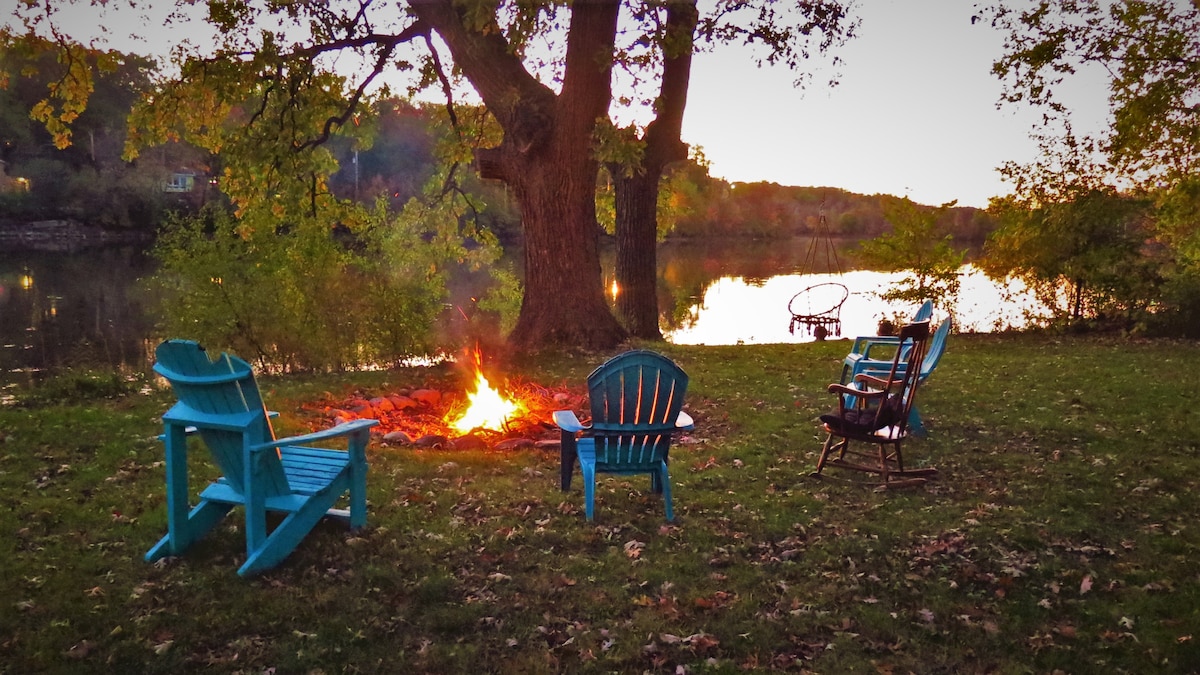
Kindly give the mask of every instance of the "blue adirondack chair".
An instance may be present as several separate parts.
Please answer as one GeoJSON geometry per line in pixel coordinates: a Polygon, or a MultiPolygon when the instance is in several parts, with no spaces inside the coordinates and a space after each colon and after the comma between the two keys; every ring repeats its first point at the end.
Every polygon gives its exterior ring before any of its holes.
{"type": "Polygon", "coordinates": [[[145,556],[146,562],[183,553],[209,531],[235,506],[244,506],[247,558],[237,573],[246,577],[274,567],[289,555],[323,516],[347,521],[353,529],[366,524],[366,448],[374,420],[357,420],[320,432],[277,440],[250,367],[243,359],[223,353],[214,361],[195,341],[170,340],[158,345],[154,370],[170,382],[178,402],[164,414],[168,532],[145,556]],[[195,433],[201,438],[223,476],[199,493],[199,503],[189,511],[188,436],[195,433]],[[347,437],[347,451],[313,448],[308,444],[337,437],[347,437]],[[267,512],[286,514],[282,521],[268,532],[267,512]],[[349,495],[349,509],[332,509],[347,491],[349,495]]]}
{"type": "MultiPolygon", "coordinates": [[[[850,351],[844,360],[840,383],[847,383],[852,379],[855,369],[855,364],[860,360],[873,358],[871,352],[877,348],[893,348],[901,346],[899,336],[860,336],[855,338],[850,351]]],[[[919,307],[909,322],[914,323],[930,320],[933,312],[933,304],[931,300],[926,300],[919,307]]],[[[874,357],[878,360],[878,351],[874,357]]],[[[903,358],[907,354],[901,354],[903,358]]]]}
{"type": "MultiPolygon", "coordinates": [[[[859,373],[851,384],[835,383],[828,385],[827,390],[838,396],[838,408],[819,418],[828,435],[812,476],[821,478],[827,466],[874,474],[880,477],[879,488],[918,485],[937,475],[937,469],[930,467],[906,468],[901,450],[903,442],[909,437],[908,419],[919,385],[918,368],[902,368],[901,350],[896,350],[887,370],[881,374],[859,373]],[[878,446],[874,452],[855,448],[854,443],[878,446]]],[[[901,342],[913,359],[921,360],[928,349],[929,323],[924,321],[903,326],[899,334],[901,342]]]]}
{"type": "Polygon", "coordinates": [[[582,424],[572,410],[555,411],[552,418],[561,431],[561,490],[568,491],[575,463],[578,458],[584,482],[586,519],[593,521],[596,473],[650,474],[652,491],[663,494],[667,521],[674,520],[668,465],[668,453],[673,434],[693,428],[693,419],[681,410],[688,383],[687,374],[666,356],[647,350],[633,350],[616,356],[594,370],[587,379],[591,417],[590,424],[582,424]]]}
{"type": "MultiPolygon", "coordinates": [[[[919,383],[923,385],[936,368],[946,348],[948,336],[952,328],[952,319],[948,317],[938,326],[929,343],[928,349],[921,361],[918,376],[919,383]]],[[[856,362],[851,377],[855,376],[860,373],[867,373],[878,377],[886,372],[892,362],[880,360],[863,359],[856,362]]],[[[926,431],[918,408],[914,402],[909,411],[908,427],[910,433],[916,435],[925,435],[926,431]]],[[[898,366],[902,373],[909,365],[909,361],[901,361],[898,366]]]]}

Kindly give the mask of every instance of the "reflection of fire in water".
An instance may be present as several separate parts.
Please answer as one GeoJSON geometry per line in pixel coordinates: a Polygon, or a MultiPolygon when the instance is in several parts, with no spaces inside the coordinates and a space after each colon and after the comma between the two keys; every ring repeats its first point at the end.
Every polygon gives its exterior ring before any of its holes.
{"type": "Polygon", "coordinates": [[[524,413],[524,408],[520,402],[504,398],[499,392],[491,387],[481,368],[481,354],[475,351],[476,391],[467,393],[469,404],[467,409],[457,421],[446,420],[449,426],[462,433],[466,433],[478,428],[500,431],[504,430],[505,423],[511,418],[524,413]]]}

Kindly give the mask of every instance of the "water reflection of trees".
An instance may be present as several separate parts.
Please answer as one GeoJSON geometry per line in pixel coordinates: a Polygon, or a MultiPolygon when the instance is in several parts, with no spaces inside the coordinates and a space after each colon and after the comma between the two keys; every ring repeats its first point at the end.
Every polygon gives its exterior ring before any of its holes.
{"type": "Polygon", "coordinates": [[[94,366],[140,368],[146,361],[146,339],[150,332],[150,322],[145,315],[138,279],[150,266],[144,255],[129,248],[90,249],[86,255],[24,254],[18,257],[0,257],[0,316],[4,317],[0,324],[0,367],[6,373],[31,369],[94,366]]]}
{"type": "Polygon", "coordinates": [[[825,256],[822,242],[817,242],[817,255],[812,255],[813,239],[799,237],[779,240],[710,239],[704,241],[674,242],[662,245],[659,254],[659,308],[664,330],[675,330],[694,325],[693,307],[702,301],[707,290],[722,277],[740,277],[750,286],[761,286],[770,278],[784,274],[829,274],[856,268],[859,264],[853,250],[858,240],[834,240],[836,259],[825,256]]]}

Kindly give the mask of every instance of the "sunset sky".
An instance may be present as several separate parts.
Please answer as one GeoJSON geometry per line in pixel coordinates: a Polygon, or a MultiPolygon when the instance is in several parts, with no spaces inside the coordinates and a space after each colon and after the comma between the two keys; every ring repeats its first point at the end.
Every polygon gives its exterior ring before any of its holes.
{"type": "MultiPolygon", "coordinates": [[[[684,140],[702,147],[715,175],[733,181],[770,181],[785,185],[830,186],[865,194],[888,193],[935,206],[956,199],[960,205],[985,207],[989,197],[1010,192],[995,169],[1007,160],[1029,161],[1035,154],[1028,130],[1041,115],[1009,106],[996,110],[1002,86],[989,69],[1003,47],[1002,36],[982,21],[972,25],[973,3],[960,0],[865,0],[858,10],[863,20],[858,37],[839,52],[845,62],[839,87],[824,86],[832,69],[826,62],[805,91],[792,87],[793,76],[785,69],[758,70],[745,58],[732,58],[728,51],[701,55],[695,60],[683,135],[684,140]]],[[[1096,127],[1107,109],[1103,79],[1086,74],[1071,86],[1070,99],[1088,114],[1078,129],[1096,127]]]]}
{"type": "MultiPolygon", "coordinates": [[[[784,185],[836,187],[863,194],[888,193],[935,206],[953,200],[964,206],[986,206],[989,197],[1009,192],[996,170],[1006,160],[1029,161],[1035,154],[1028,134],[1037,114],[1010,106],[997,110],[1002,85],[990,72],[991,63],[1002,52],[1002,37],[983,22],[971,23],[975,3],[964,0],[863,0],[856,11],[863,18],[858,37],[842,48],[841,85],[826,87],[832,68],[828,60],[815,60],[813,82],[803,91],[792,86],[796,75],[782,67],[758,69],[745,51],[727,46],[695,58],[682,140],[701,147],[714,175],[731,181],[769,181],[784,185]]],[[[141,53],[164,53],[171,40],[184,36],[199,39],[207,27],[146,30],[114,21],[110,13],[110,45],[116,48],[141,53]],[[130,42],[121,32],[147,33],[151,41],[130,42]]],[[[1106,109],[1103,79],[1085,76],[1072,83],[1071,101],[1087,115],[1075,129],[1092,130],[1103,120],[1106,109]]],[[[97,22],[87,4],[63,9],[64,24],[79,37],[95,38],[97,22]]]]}

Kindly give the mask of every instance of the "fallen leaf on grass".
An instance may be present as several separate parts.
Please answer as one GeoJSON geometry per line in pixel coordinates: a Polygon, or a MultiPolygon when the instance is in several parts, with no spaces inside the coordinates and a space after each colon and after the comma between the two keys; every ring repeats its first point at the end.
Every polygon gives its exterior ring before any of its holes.
{"type": "Polygon", "coordinates": [[[697,651],[706,651],[720,645],[719,640],[707,633],[698,633],[687,637],[683,641],[689,644],[697,651]]]}
{"type": "Polygon", "coordinates": [[[1080,594],[1086,594],[1092,589],[1093,583],[1092,577],[1089,575],[1083,578],[1080,585],[1080,594]]]}
{"type": "Polygon", "coordinates": [[[624,549],[626,556],[632,559],[636,559],[640,557],[641,552],[646,543],[635,540],[630,540],[624,544],[624,549]]]}
{"type": "Polygon", "coordinates": [[[91,653],[94,648],[94,644],[87,640],[82,640],[64,653],[65,656],[72,659],[84,659],[91,653]]]}
{"type": "Polygon", "coordinates": [[[1060,635],[1067,638],[1073,638],[1077,636],[1077,631],[1075,627],[1069,624],[1062,624],[1054,628],[1054,631],[1060,635]]]}

